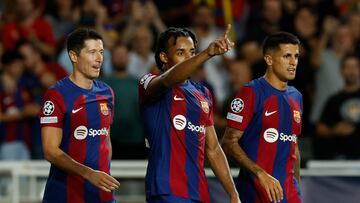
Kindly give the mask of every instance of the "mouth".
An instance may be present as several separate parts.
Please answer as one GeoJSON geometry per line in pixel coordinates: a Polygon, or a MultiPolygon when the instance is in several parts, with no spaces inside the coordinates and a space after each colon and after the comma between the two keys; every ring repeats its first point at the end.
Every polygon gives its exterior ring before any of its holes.
{"type": "Polygon", "coordinates": [[[94,65],[91,67],[97,71],[100,71],[101,67],[100,65],[94,65]]]}
{"type": "Polygon", "coordinates": [[[295,74],[296,72],[296,68],[288,68],[287,71],[291,74],[295,74]]]}

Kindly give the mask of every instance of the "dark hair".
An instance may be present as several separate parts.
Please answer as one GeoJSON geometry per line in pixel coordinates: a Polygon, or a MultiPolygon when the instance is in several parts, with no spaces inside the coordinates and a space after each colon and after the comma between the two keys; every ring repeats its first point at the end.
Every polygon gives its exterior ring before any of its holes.
{"type": "Polygon", "coordinates": [[[16,50],[14,51],[12,51],[4,52],[2,56],[1,57],[1,61],[3,65],[8,65],[12,63],[17,60],[22,60],[23,58],[21,54],[16,50]]]}
{"type": "Polygon", "coordinates": [[[73,51],[77,54],[80,54],[81,48],[82,50],[85,46],[85,41],[90,39],[99,40],[103,40],[103,39],[100,34],[93,30],[88,28],[80,28],[75,30],[68,35],[67,42],[67,51],[73,51]]]}
{"type": "Polygon", "coordinates": [[[155,53],[155,59],[157,66],[160,70],[160,71],[164,71],[163,67],[164,63],[161,61],[160,57],[160,53],[162,52],[167,53],[169,45],[169,39],[174,38],[174,44],[176,44],[176,41],[178,37],[191,37],[194,43],[195,49],[197,48],[197,40],[195,34],[190,30],[186,28],[180,28],[170,27],[159,35],[157,42],[155,53]]]}
{"type": "Polygon", "coordinates": [[[349,59],[354,58],[358,60],[359,62],[359,59],[360,61],[359,56],[355,55],[357,54],[350,53],[348,54],[347,54],[341,59],[340,64],[341,70],[343,70],[345,66],[345,62],[349,59]]]}
{"type": "Polygon", "coordinates": [[[290,33],[286,32],[278,32],[268,36],[264,39],[262,47],[263,55],[264,55],[268,52],[266,51],[277,49],[279,48],[280,44],[289,44],[300,45],[300,40],[294,35],[290,33]]]}

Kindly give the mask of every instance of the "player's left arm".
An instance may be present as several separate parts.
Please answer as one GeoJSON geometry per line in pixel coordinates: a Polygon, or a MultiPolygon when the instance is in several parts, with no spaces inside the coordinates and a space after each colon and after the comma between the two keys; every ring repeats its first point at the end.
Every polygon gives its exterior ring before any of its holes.
{"type": "Polygon", "coordinates": [[[295,151],[296,160],[295,162],[294,169],[294,173],[295,177],[297,180],[300,185],[300,170],[301,164],[300,166],[301,162],[300,151],[299,152],[298,144],[296,144],[295,151]]]}
{"type": "Polygon", "coordinates": [[[209,126],[207,127],[206,128],[206,140],[205,151],[211,167],[214,173],[221,183],[229,195],[231,200],[231,203],[238,203],[240,202],[238,194],[236,189],[235,186],[226,157],[218,141],[214,127],[215,126],[209,126]]]}

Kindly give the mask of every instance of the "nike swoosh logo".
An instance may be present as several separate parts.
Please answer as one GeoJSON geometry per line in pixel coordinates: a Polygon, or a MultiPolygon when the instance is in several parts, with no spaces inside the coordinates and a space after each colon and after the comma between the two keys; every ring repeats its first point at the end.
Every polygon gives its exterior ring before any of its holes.
{"type": "Polygon", "coordinates": [[[175,101],[181,101],[185,99],[183,98],[177,97],[177,95],[175,95],[174,98],[175,101]]]}
{"type": "Polygon", "coordinates": [[[77,109],[73,109],[72,112],[74,114],[81,110],[83,107],[81,107],[77,109]]]}
{"type": "Polygon", "coordinates": [[[269,116],[277,112],[278,111],[274,111],[270,112],[266,111],[265,114],[265,116],[269,116]]]}

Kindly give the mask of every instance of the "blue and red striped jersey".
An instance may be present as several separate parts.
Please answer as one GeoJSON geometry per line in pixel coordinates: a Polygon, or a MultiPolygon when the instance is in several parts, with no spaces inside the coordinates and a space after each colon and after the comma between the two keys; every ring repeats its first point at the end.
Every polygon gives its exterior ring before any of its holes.
{"type": "MultiPolygon", "coordinates": [[[[109,86],[102,82],[94,80],[93,85],[91,89],[84,89],[79,87],[67,77],[58,82],[46,92],[44,99],[44,103],[42,112],[40,116],[40,120],[42,127],[50,126],[62,129],[62,140],[59,148],[69,155],[72,159],[93,169],[102,171],[110,174],[110,170],[109,147],[108,138],[113,117],[114,96],[112,90],[109,86]]],[[[43,202],[57,202],[62,203],[69,202],[84,203],[115,202],[114,197],[112,192],[105,192],[81,177],[69,174],[53,165],[51,165],[50,171],[45,190],[43,202]]]]}
{"type": "Polygon", "coordinates": [[[140,109],[143,119],[150,151],[145,183],[146,185],[146,194],[147,198],[160,195],[171,195],[208,203],[210,202],[204,167],[204,158],[205,136],[206,126],[213,126],[213,107],[212,96],[208,89],[201,85],[193,82],[189,80],[172,88],[168,89],[162,97],[156,101],[152,101],[149,97],[146,91],[148,83],[157,76],[151,74],[147,74],[141,78],[139,86],[140,109]]]}
{"type": "MultiPolygon", "coordinates": [[[[294,164],[296,159],[295,152],[298,137],[301,133],[302,103],[302,94],[292,86],[287,86],[286,90],[282,91],[274,88],[263,78],[260,78],[250,82],[240,90],[232,101],[227,115],[228,127],[234,128],[244,132],[242,137],[239,142],[240,145],[250,159],[279,181],[284,191],[284,199],[280,202],[295,203],[301,202],[301,195],[298,183],[294,176],[294,164]]],[[[257,179],[249,172],[241,169],[237,181],[237,188],[242,202],[249,203],[261,203],[270,202],[265,191],[261,186],[257,179]]]]}

